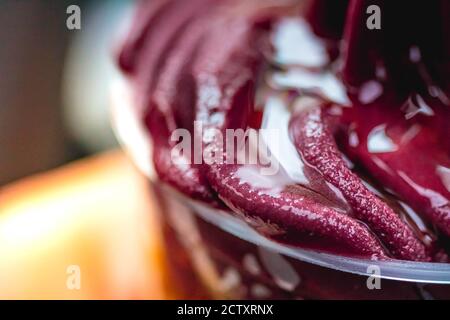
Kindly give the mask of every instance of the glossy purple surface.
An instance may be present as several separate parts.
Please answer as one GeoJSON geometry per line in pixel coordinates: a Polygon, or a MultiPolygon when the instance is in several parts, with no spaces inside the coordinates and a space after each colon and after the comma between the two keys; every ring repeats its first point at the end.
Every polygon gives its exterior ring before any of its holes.
{"type": "MultiPolygon", "coordinates": [[[[448,262],[448,238],[450,230],[450,65],[449,2],[444,0],[427,3],[411,2],[406,10],[401,2],[356,0],[335,2],[319,0],[313,1],[298,14],[298,6],[279,1],[194,1],[159,1],[143,2],[119,57],[119,64],[135,87],[138,110],[152,137],[154,150],[153,163],[160,179],[192,198],[220,208],[226,207],[265,235],[283,242],[334,253],[378,259],[395,258],[408,260],[448,262]],[[261,177],[257,165],[221,163],[181,165],[173,162],[170,153],[176,143],[168,139],[173,131],[180,127],[195,133],[194,120],[203,121],[203,131],[272,126],[286,132],[278,159],[282,169],[274,175],[261,177]],[[375,3],[381,8],[383,27],[379,30],[368,30],[366,7],[375,3]],[[273,102],[278,96],[281,106],[274,107],[273,102]],[[289,32],[293,41],[282,41],[289,32]],[[288,119],[278,121],[285,113],[288,119]]],[[[218,142],[203,134],[199,142],[205,150],[218,150],[218,142]]]]}

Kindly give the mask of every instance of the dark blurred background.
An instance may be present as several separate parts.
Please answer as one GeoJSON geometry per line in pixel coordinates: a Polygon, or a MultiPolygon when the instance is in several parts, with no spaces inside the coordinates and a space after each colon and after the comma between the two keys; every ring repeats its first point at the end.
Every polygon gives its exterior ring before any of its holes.
{"type": "Polygon", "coordinates": [[[115,70],[113,59],[114,45],[117,41],[117,35],[126,23],[132,1],[120,0],[101,1],[97,0],[71,1],[60,0],[0,0],[0,185],[34,173],[44,171],[83,156],[113,147],[115,142],[109,123],[108,102],[110,83],[118,76],[115,70]],[[81,8],[81,30],[69,30],[66,25],[66,21],[69,16],[66,12],[67,7],[74,4],[81,8]]]}

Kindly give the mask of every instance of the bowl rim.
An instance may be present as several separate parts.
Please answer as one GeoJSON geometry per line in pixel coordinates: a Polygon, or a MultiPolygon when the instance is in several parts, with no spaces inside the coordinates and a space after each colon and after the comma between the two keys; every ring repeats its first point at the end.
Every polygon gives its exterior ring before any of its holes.
{"type": "Polygon", "coordinates": [[[373,260],[361,258],[357,258],[316,251],[280,243],[270,239],[259,233],[242,220],[233,216],[226,211],[210,207],[197,201],[190,199],[169,187],[176,192],[181,201],[185,202],[199,216],[206,221],[235,236],[241,239],[266,249],[298,260],[334,270],[370,277],[378,277],[382,279],[435,284],[450,284],[450,264],[446,263],[424,262],[419,262],[400,260],[395,259],[389,260],[373,260]],[[374,267],[379,271],[379,275],[373,273],[374,267]]]}

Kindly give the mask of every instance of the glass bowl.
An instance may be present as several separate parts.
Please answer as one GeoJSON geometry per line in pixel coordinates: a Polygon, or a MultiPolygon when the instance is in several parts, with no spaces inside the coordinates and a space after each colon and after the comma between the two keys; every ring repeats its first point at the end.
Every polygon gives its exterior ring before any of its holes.
{"type": "Polygon", "coordinates": [[[169,272],[185,298],[282,299],[450,299],[450,264],[440,263],[427,263],[395,260],[381,261],[353,258],[308,250],[279,243],[262,236],[240,219],[236,218],[228,212],[211,208],[204,204],[191,200],[158,180],[151,165],[151,142],[137,116],[133,111],[133,97],[128,83],[123,79],[119,79],[112,85],[112,118],[113,126],[119,140],[136,165],[149,180],[149,187],[155,192],[160,210],[159,218],[164,237],[167,255],[169,272]]]}

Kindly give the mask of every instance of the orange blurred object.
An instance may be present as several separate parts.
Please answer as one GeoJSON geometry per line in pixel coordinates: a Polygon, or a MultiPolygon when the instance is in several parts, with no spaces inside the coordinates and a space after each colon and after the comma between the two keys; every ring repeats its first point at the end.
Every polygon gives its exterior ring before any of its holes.
{"type": "Polygon", "coordinates": [[[156,220],[155,209],[145,179],[141,177],[122,152],[115,151],[74,163],[57,170],[23,180],[1,189],[0,196],[0,299],[163,299],[174,298],[175,294],[168,291],[160,235],[156,220]]]}

